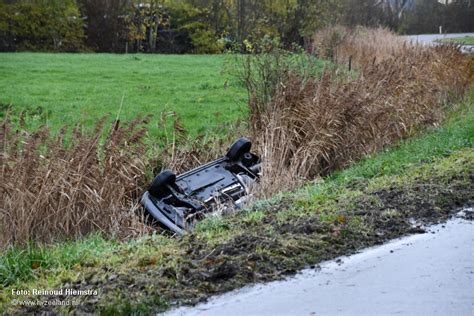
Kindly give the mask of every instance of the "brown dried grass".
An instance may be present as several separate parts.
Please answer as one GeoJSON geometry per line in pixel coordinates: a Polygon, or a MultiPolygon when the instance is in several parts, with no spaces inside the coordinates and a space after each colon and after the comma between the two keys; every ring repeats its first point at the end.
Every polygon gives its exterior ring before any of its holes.
{"type": "Polygon", "coordinates": [[[358,27],[351,29],[340,26],[336,26],[318,31],[313,38],[313,50],[319,57],[332,60],[334,62],[341,65],[348,65],[350,61],[352,66],[358,70],[375,63],[379,63],[391,58],[413,52],[413,51],[422,47],[415,43],[411,43],[399,36],[397,36],[387,28],[374,28],[358,27]]]}
{"type": "MultiPolygon", "coordinates": [[[[350,55],[359,74],[355,79],[353,75],[341,75],[339,70],[326,70],[321,77],[307,79],[295,74],[280,84],[270,102],[263,104],[259,103],[263,98],[254,96],[260,91],[251,91],[250,110],[253,138],[257,143],[263,159],[263,175],[259,195],[265,196],[294,187],[302,182],[344,167],[366,155],[380,150],[399,139],[408,136],[421,127],[436,125],[443,119],[449,100],[461,96],[473,80],[473,60],[461,54],[455,46],[424,47],[407,44],[386,30],[362,29],[354,33],[343,33],[330,49],[319,46],[314,51],[332,51],[334,61],[346,64],[350,55]]],[[[326,34],[341,31],[329,29],[326,34]]],[[[316,41],[320,46],[323,41],[316,41]]]]}
{"type": "Polygon", "coordinates": [[[0,189],[2,197],[0,203],[0,247],[12,244],[22,244],[30,240],[44,242],[79,237],[92,232],[100,232],[107,236],[123,237],[140,234],[147,230],[138,211],[137,199],[146,183],[145,171],[148,167],[145,158],[145,147],[143,141],[145,129],[135,127],[140,124],[146,123],[148,119],[140,119],[123,126],[117,121],[112,124],[104,140],[105,119],[98,122],[93,133],[89,135],[80,134],[81,127],[77,125],[69,138],[64,128],[54,139],[45,126],[35,133],[20,132],[15,129],[7,117],[1,124],[0,189]]]}

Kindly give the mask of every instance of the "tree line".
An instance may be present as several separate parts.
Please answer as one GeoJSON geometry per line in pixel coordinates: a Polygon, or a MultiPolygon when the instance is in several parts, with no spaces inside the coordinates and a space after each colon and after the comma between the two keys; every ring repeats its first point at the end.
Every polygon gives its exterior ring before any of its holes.
{"type": "Polygon", "coordinates": [[[385,26],[401,34],[438,33],[441,25],[443,32],[468,32],[474,30],[474,7],[470,0],[269,0],[61,0],[0,0],[0,51],[64,51],[68,52],[87,51],[124,53],[129,52],[172,53],[218,53],[228,49],[247,50],[264,37],[277,38],[286,48],[296,44],[309,47],[312,36],[316,30],[332,24],[339,24],[351,27],[358,25],[371,26],[385,26]]]}

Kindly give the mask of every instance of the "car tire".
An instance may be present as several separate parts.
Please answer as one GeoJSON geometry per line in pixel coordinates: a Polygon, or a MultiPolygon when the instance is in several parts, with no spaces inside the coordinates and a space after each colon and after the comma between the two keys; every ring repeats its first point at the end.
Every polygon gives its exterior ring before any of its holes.
{"type": "Polygon", "coordinates": [[[166,193],[167,189],[166,185],[171,185],[175,183],[176,179],[176,176],[172,171],[168,170],[164,170],[156,176],[149,188],[148,190],[150,194],[156,197],[160,197],[163,193],[166,193]]]}
{"type": "Polygon", "coordinates": [[[246,153],[250,152],[251,146],[251,141],[244,137],[243,137],[241,138],[240,138],[236,141],[233,144],[229,149],[226,155],[227,158],[234,161],[239,159],[240,158],[246,153]]]}

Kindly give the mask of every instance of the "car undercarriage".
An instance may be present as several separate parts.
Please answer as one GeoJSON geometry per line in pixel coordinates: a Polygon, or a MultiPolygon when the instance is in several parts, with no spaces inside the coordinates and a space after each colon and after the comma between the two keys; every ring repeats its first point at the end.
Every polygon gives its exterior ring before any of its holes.
{"type": "Polygon", "coordinates": [[[219,207],[227,208],[231,207],[239,208],[249,195],[251,186],[260,178],[261,159],[256,155],[250,152],[251,142],[245,138],[240,138],[231,146],[225,156],[177,176],[171,170],[165,170],[158,174],[142,197],[141,202],[147,212],[151,217],[153,221],[177,234],[182,235],[193,228],[196,222],[212,211],[219,207]]]}

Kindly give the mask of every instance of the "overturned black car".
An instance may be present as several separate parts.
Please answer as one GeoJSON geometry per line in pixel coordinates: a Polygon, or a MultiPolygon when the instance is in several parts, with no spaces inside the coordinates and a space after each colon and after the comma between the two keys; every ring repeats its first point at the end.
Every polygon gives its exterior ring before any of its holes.
{"type": "Polygon", "coordinates": [[[180,235],[191,229],[196,221],[203,218],[205,214],[212,211],[219,206],[228,206],[239,207],[248,195],[250,186],[258,180],[260,173],[260,158],[250,152],[251,142],[245,138],[239,138],[230,148],[225,156],[177,176],[172,171],[166,170],[157,175],[147,191],[143,194],[141,202],[148,214],[159,224],[180,235]]]}

